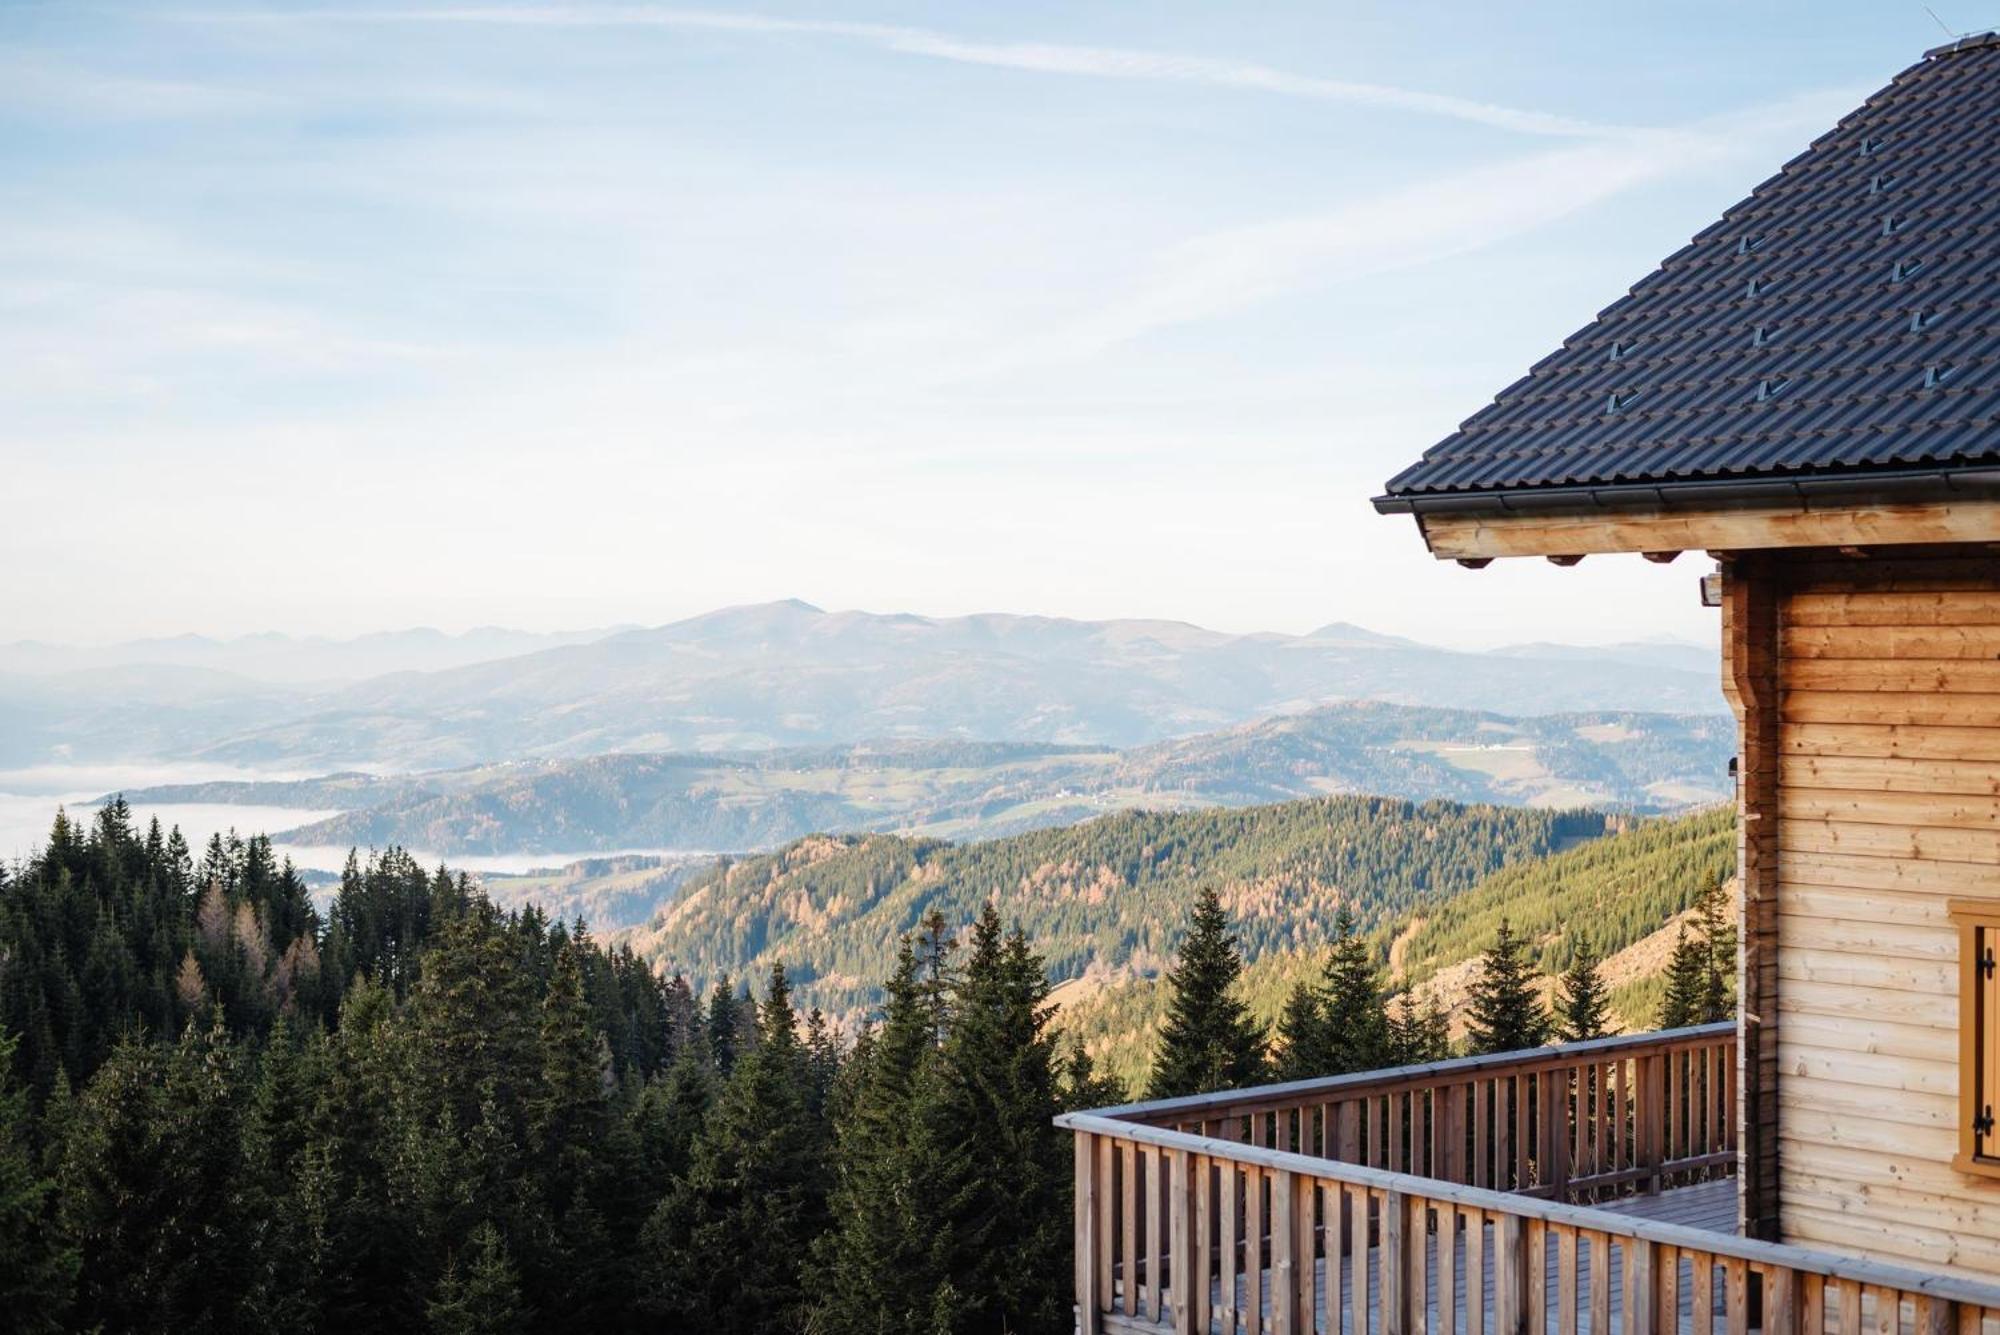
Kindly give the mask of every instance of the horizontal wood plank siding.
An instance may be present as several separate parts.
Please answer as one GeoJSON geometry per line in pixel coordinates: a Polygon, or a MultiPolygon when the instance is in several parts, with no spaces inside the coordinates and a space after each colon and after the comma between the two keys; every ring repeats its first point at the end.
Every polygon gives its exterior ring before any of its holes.
{"type": "Polygon", "coordinates": [[[2000,560],[1947,561],[1797,560],[1779,609],[1781,677],[1777,811],[1779,823],[1780,1208],[1787,1242],[1858,1250],[1890,1260],[2000,1274],[2000,1182],[1963,1173],[1951,1164],[1959,1142],[1959,935],[1946,910],[1947,899],[2000,898],[2000,560]]]}

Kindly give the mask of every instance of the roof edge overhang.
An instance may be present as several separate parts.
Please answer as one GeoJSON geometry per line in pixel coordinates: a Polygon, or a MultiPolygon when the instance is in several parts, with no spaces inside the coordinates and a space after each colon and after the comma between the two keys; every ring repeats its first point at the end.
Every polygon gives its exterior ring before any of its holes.
{"type": "Polygon", "coordinates": [[[1379,514],[1521,516],[1620,510],[1664,511],[1805,505],[1815,502],[1849,504],[1884,503],[1907,504],[1982,496],[2000,499],[2000,467],[1934,468],[1779,478],[1694,479],[1643,483],[1382,495],[1371,500],[1379,514]]]}

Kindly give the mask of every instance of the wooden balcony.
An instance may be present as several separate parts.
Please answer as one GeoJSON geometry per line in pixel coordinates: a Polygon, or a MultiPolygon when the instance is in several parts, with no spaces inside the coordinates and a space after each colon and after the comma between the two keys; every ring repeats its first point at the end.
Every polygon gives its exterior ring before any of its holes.
{"type": "Polygon", "coordinates": [[[1763,1331],[1785,1335],[2000,1335],[2000,1285],[1739,1238],[1735,1233],[1736,1037],[1726,1024],[1110,1108],[1057,1119],[1075,1134],[1077,1317],[1082,1334],[1172,1330],[1187,1335],[1524,1335],[1652,1335],[1763,1331]]]}

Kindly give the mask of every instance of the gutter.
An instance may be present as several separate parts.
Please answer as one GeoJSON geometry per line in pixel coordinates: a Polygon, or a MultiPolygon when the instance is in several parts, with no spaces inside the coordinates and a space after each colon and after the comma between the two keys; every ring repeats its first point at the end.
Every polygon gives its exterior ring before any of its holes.
{"type": "Polygon", "coordinates": [[[1933,501],[1970,493],[1992,498],[2000,495],[2000,467],[1906,470],[1790,478],[1695,479],[1642,484],[1621,483],[1598,486],[1537,487],[1458,492],[1386,494],[1371,499],[1376,512],[1383,514],[1493,513],[1522,514],[1601,509],[1698,509],[1724,507],[1807,505],[1816,500],[1879,503],[1933,501]]]}

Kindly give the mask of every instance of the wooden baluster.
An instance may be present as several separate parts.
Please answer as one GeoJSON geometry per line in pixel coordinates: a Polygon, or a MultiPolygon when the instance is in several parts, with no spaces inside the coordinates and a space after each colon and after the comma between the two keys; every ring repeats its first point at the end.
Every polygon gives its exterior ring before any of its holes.
{"type": "Polygon", "coordinates": [[[1162,1281],[1166,1242],[1162,1211],[1164,1154],[1158,1147],[1148,1146],[1144,1149],[1142,1190],[1144,1197],[1145,1229],[1145,1314],[1157,1324],[1167,1320],[1165,1287],[1162,1281]]]}
{"type": "MultiPolygon", "coordinates": [[[[1368,1335],[1368,1213],[1373,1200],[1365,1187],[1349,1187],[1348,1192],[1348,1212],[1354,1219],[1353,1255],[1348,1260],[1348,1324],[1352,1329],[1352,1335],[1368,1335]]],[[[1336,1325],[1335,1317],[1328,1317],[1328,1330],[1336,1325]]]]}
{"type": "Polygon", "coordinates": [[[1661,1129],[1665,1097],[1662,1062],[1657,1054],[1635,1060],[1635,1166],[1644,1170],[1643,1187],[1649,1193],[1657,1194],[1661,1188],[1661,1129]]]}
{"type": "Polygon", "coordinates": [[[1869,1327],[1876,1335],[1900,1335],[1901,1317],[1901,1294],[1897,1289],[1871,1286],[1867,1290],[1869,1303],[1873,1310],[1873,1320],[1869,1327]]]}
{"type": "Polygon", "coordinates": [[[1840,1335],[1862,1335],[1862,1289],[1858,1281],[1836,1280],[1834,1284],[1838,1302],[1837,1327],[1840,1335]]]}
{"type": "Polygon", "coordinates": [[[1492,1113],[1491,1093],[1494,1085],[1492,1080],[1482,1077],[1472,1084],[1473,1124],[1473,1163],[1470,1181],[1479,1187],[1491,1187],[1495,1182],[1490,1159],[1490,1135],[1489,1130],[1492,1113]]]}
{"type": "Polygon", "coordinates": [[[1612,1062],[1596,1065],[1596,1096],[1598,1105],[1596,1154],[1595,1159],[1596,1171],[1601,1175],[1617,1172],[1617,1162],[1614,1114],[1613,1084],[1618,1063],[1612,1062]]]}
{"type": "Polygon", "coordinates": [[[1630,1163],[1627,1148],[1626,1116],[1628,1111],[1626,1093],[1627,1061],[1622,1056],[1611,1062],[1611,1156],[1609,1167],[1612,1172],[1622,1172],[1630,1163]]]}
{"type": "Polygon", "coordinates": [[[1713,1291],[1714,1258],[1706,1253],[1693,1252],[1688,1254],[1692,1265],[1691,1284],[1691,1329],[1694,1335],[1713,1335],[1714,1296],[1713,1291]]]}
{"type": "Polygon", "coordinates": [[[1249,1329],[1254,1332],[1262,1332],[1266,1327],[1263,1311],[1265,1298],[1264,1241],[1266,1230],[1265,1202],[1268,1185],[1263,1169],[1254,1169],[1246,1174],[1245,1211],[1245,1311],[1249,1329]]]}
{"type": "Polygon", "coordinates": [[[1590,1158],[1589,1131],[1591,1120],[1590,1108],[1589,1067],[1579,1064],[1571,1067],[1560,1088],[1566,1087],[1567,1096],[1563,1101],[1565,1114],[1568,1118],[1569,1171],[1564,1177],[1585,1175],[1589,1172],[1590,1158]]]}
{"type": "Polygon", "coordinates": [[[1093,1187],[1096,1221],[1094,1247],[1097,1257],[1098,1274],[1096,1291],[1102,1312],[1113,1311],[1114,1250],[1113,1240],[1117,1222],[1118,1199],[1114,1190],[1115,1165],[1120,1147],[1111,1137],[1093,1137],[1096,1162],[1093,1187]]]}
{"type": "Polygon", "coordinates": [[[1577,1294],[1578,1272],[1578,1236],[1576,1230],[1566,1225],[1559,1225],[1557,1229],[1558,1268],[1557,1273],[1557,1335],[1578,1335],[1578,1307],[1577,1294]]]}
{"type": "Polygon", "coordinates": [[[1212,1299],[1215,1270],[1212,1249],[1215,1245],[1213,1165],[1207,1156],[1189,1156],[1193,1176],[1192,1225],[1190,1234],[1192,1271],[1191,1290],[1194,1329],[1204,1335],[1208,1335],[1213,1318],[1212,1299]]]}
{"type": "Polygon", "coordinates": [[[1589,1306],[1591,1335],[1607,1335],[1610,1330],[1612,1275],[1613,1270],[1609,1236],[1603,1232],[1591,1231],[1585,1235],[1589,1251],[1589,1306]]]}
{"type": "MultiPolygon", "coordinates": [[[[1458,1269],[1458,1230],[1456,1210],[1452,1205],[1440,1202],[1436,1208],[1436,1239],[1437,1331],[1452,1333],[1456,1331],[1456,1276],[1458,1269]]],[[[1468,1308],[1476,1303],[1468,1288],[1468,1308]]],[[[1424,1245],[1420,1237],[1418,1246],[1424,1245]]]]}
{"type": "Polygon", "coordinates": [[[1378,1249],[1379,1269],[1378,1287],[1381,1335],[1412,1335],[1409,1324],[1409,1204],[1402,1193],[1389,1191],[1378,1197],[1381,1243],[1378,1249]]]}
{"type": "Polygon", "coordinates": [[[1749,1315],[1748,1265],[1742,1259],[1726,1258],[1723,1265],[1725,1285],[1725,1311],[1729,1335],[1748,1335],[1749,1315]]]}
{"type": "Polygon", "coordinates": [[[1509,1180],[1502,1184],[1504,1189],[1515,1191],[1527,1190],[1531,1184],[1526,1168],[1532,1145],[1529,1120],[1529,1102],[1526,1084],[1518,1073],[1508,1076],[1509,1106],[1507,1111],[1509,1146],[1507,1157],[1509,1180]]]}
{"type": "Polygon", "coordinates": [[[1680,1283],[1682,1253],[1676,1248],[1663,1246],[1658,1249],[1656,1261],[1656,1278],[1659,1300],[1656,1310],[1658,1335],[1676,1335],[1680,1330],[1680,1283]]]}
{"type": "Polygon", "coordinates": [[[1434,1094],[1433,1139],[1443,1141],[1441,1150],[1434,1150],[1434,1175],[1451,1182],[1463,1184],[1471,1180],[1465,1161],[1466,1149],[1465,1103],[1468,1087],[1454,1084],[1434,1094]],[[1442,1102],[1441,1117],[1436,1104],[1442,1102]]]}
{"type": "Polygon", "coordinates": [[[1547,1293],[1548,1225],[1543,1220],[1530,1220],[1527,1225],[1527,1263],[1524,1277],[1526,1284],[1528,1329],[1536,1335],[1543,1335],[1547,1328],[1548,1312],[1547,1293]]]}
{"type": "Polygon", "coordinates": [[[1190,1155],[1182,1150],[1168,1150],[1170,1199],[1167,1268],[1173,1324],[1178,1335],[1194,1335],[1193,1312],[1195,1266],[1193,1252],[1191,1197],[1192,1192],[1190,1155]]]}
{"type": "Polygon", "coordinates": [[[1338,1129],[1334,1157],[1341,1162],[1354,1163],[1360,1161],[1361,1148],[1360,1117],[1360,1104],[1358,1100],[1347,1100],[1339,1105],[1337,1116],[1338,1129]]]}
{"type": "Polygon", "coordinates": [[[1562,1072],[1555,1072],[1546,1079],[1550,1096],[1547,1106],[1552,1125],[1553,1138],[1552,1199],[1565,1200],[1572,1169],[1569,1129],[1566,1120],[1569,1114],[1568,1083],[1562,1072]]]}
{"type": "Polygon", "coordinates": [[[1503,1214],[1496,1217],[1494,1235],[1495,1292],[1495,1335],[1523,1335],[1532,1330],[1541,1335],[1539,1327],[1532,1325],[1529,1313],[1529,1290],[1540,1282],[1538,1273],[1531,1281],[1531,1261],[1524,1220],[1517,1215],[1503,1214]]]}
{"type": "Polygon", "coordinates": [[[1101,1311],[1105,1297],[1099,1286],[1099,1252],[1105,1245],[1098,1232],[1096,1136],[1078,1131],[1074,1143],[1075,1175],[1074,1206],[1076,1241],[1074,1285],[1078,1317],[1078,1328],[1082,1335],[1096,1335],[1101,1329],[1101,1311]]]}
{"type": "MultiPolygon", "coordinates": [[[[1313,1332],[1316,1309],[1316,1267],[1315,1262],[1319,1191],[1317,1182],[1309,1176],[1295,1176],[1294,1189],[1298,1198],[1294,1213],[1297,1236],[1294,1252],[1296,1259],[1295,1282],[1295,1311],[1298,1315],[1299,1329],[1309,1335],[1313,1332]]],[[[1329,1302],[1329,1310],[1337,1310],[1337,1304],[1329,1302]]]]}
{"type": "Polygon", "coordinates": [[[1292,1173],[1280,1171],[1273,1176],[1272,1191],[1270,1291],[1272,1314],[1272,1328],[1276,1335],[1298,1335],[1301,1329],[1297,1314],[1296,1253],[1297,1232],[1296,1221],[1297,1199],[1292,1173]]]}
{"type": "MultiPolygon", "coordinates": [[[[1486,1220],[1484,1211],[1467,1209],[1464,1220],[1464,1253],[1466,1335],[1485,1335],[1486,1220]]],[[[1443,1335],[1453,1335],[1447,1326],[1443,1335]]]]}
{"type": "Polygon", "coordinates": [[[1800,1322],[1804,1335],[1827,1335],[1826,1291],[1827,1282],[1823,1276],[1807,1274],[1798,1276],[1800,1287],[1800,1322]]]}
{"type": "Polygon", "coordinates": [[[1947,1300],[1926,1295],[1917,1298],[1915,1316],[1915,1335],[1955,1335],[1957,1322],[1955,1304],[1947,1300]]]}
{"type": "Polygon", "coordinates": [[[1238,1290],[1241,1198],[1239,1168],[1234,1162],[1223,1160],[1217,1162],[1220,1170],[1220,1210],[1219,1293],[1221,1304],[1221,1335],[1236,1335],[1238,1328],[1238,1290]]]}
{"type": "Polygon", "coordinates": [[[1122,1310],[1126,1316],[1137,1316],[1139,1309],[1138,1265],[1140,1221],[1136,1147],[1129,1141],[1120,1146],[1120,1232],[1122,1284],[1122,1310]]]}
{"type": "Polygon", "coordinates": [[[1655,1245],[1645,1240],[1626,1239],[1620,1244],[1623,1255],[1623,1335],[1674,1335],[1674,1331],[1661,1331],[1659,1327],[1655,1283],[1657,1261],[1655,1245]]]}
{"type": "MultiPolygon", "coordinates": [[[[1799,1335],[1802,1310],[1799,1275],[1787,1267],[1774,1265],[1763,1268],[1763,1316],[1762,1329],[1765,1335],[1799,1335]]],[[[1813,1331],[1810,1335],[1824,1335],[1823,1331],[1813,1331]]],[[[1951,1335],[1948,1331],[1936,1335],[1951,1335]]]]}
{"type": "Polygon", "coordinates": [[[1724,1150],[1734,1152],[1738,1147],[1739,1130],[1736,1109],[1738,1099],[1738,1074],[1733,1044],[1723,1047],[1723,1065],[1724,1091],[1723,1106],[1724,1150]]]}

